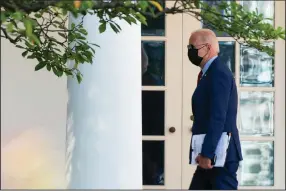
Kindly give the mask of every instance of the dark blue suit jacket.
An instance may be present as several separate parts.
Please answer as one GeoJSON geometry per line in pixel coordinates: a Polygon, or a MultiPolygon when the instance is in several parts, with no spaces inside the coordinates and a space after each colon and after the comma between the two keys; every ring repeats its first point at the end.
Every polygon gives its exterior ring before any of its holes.
{"type": "Polygon", "coordinates": [[[227,162],[237,162],[242,160],[241,148],[238,129],[236,124],[238,100],[237,89],[233,75],[225,63],[220,63],[219,58],[216,58],[212,63],[200,81],[192,97],[192,108],[194,119],[192,130],[193,135],[198,134],[206,134],[202,148],[201,155],[208,158],[213,159],[218,142],[223,132],[231,132],[232,135],[227,153],[227,162]]]}

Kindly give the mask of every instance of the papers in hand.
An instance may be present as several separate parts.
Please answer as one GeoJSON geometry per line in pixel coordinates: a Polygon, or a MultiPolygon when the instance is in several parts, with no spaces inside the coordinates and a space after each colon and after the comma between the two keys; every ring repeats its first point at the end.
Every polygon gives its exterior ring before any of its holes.
{"type": "MultiPolygon", "coordinates": [[[[214,167],[223,167],[225,163],[227,151],[229,145],[230,135],[229,135],[225,132],[224,131],[218,143],[217,147],[215,151],[216,159],[214,167]]],[[[196,165],[198,164],[195,160],[197,156],[201,153],[202,147],[206,134],[200,134],[198,135],[193,135],[192,137],[192,141],[191,145],[192,149],[191,158],[191,164],[196,165]]]]}

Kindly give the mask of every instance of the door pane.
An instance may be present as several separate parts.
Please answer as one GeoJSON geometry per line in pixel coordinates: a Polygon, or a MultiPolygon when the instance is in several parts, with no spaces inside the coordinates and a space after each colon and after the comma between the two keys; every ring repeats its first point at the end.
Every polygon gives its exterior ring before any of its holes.
{"type": "MultiPolygon", "coordinates": [[[[243,7],[245,9],[248,11],[253,12],[253,11],[256,12],[256,10],[257,10],[259,14],[263,14],[265,18],[275,19],[274,18],[274,1],[253,1],[246,0],[248,1],[240,1],[240,3],[243,7]]],[[[264,21],[272,25],[274,24],[273,20],[266,20],[264,21]]]]}
{"type": "MultiPolygon", "coordinates": [[[[241,56],[240,63],[240,85],[242,86],[259,87],[273,87],[274,85],[274,59],[266,53],[258,51],[259,50],[249,47],[245,46],[241,46],[240,51],[241,56]]],[[[274,47],[274,43],[267,43],[267,46],[274,47]]]]}
{"type": "MultiPolygon", "coordinates": [[[[149,16],[146,16],[146,20],[148,25],[147,26],[143,24],[141,26],[141,35],[144,36],[165,36],[165,15],[162,15],[156,18],[153,18],[149,16]]],[[[156,13],[154,14],[158,13],[158,9],[152,5],[151,6],[154,11],[156,13]]],[[[161,0],[160,3],[165,9],[165,1],[163,0],[161,0]]]]}
{"type": "Polygon", "coordinates": [[[143,185],[164,185],[164,171],[165,173],[164,164],[164,141],[143,141],[143,185]]]}
{"type": "Polygon", "coordinates": [[[219,58],[221,62],[227,64],[227,65],[232,72],[235,77],[235,42],[228,41],[224,42],[220,41],[222,42],[219,42],[220,53],[219,54],[219,58]]]}
{"type": "Polygon", "coordinates": [[[242,152],[244,159],[240,168],[239,174],[240,182],[240,186],[274,186],[274,143],[271,141],[257,142],[259,141],[242,141],[241,144],[242,148],[242,152]]]}
{"type": "Polygon", "coordinates": [[[143,41],[142,44],[142,49],[143,47],[142,54],[142,85],[145,86],[162,86],[164,85],[165,77],[165,42],[163,41],[143,41]]]}
{"type": "Polygon", "coordinates": [[[142,91],[142,131],[143,135],[164,135],[165,111],[165,95],[164,91],[142,91]]]}
{"type": "Polygon", "coordinates": [[[240,134],[245,135],[268,136],[273,136],[274,134],[274,92],[240,92],[240,107],[239,118],[240,122],[239,124],[240,134]]]}

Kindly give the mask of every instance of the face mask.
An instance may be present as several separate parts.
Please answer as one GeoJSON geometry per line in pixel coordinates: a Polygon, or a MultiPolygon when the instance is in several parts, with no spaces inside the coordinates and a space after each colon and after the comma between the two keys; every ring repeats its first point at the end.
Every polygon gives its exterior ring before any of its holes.
{"type": "Polygon", "coordinates": [[[204,47],[204,46],[198,49],[195,49],[194,46],[190,45],[193,47],[189,48],[188,49],[188,57],[189,59],[194,65],[199,66],[203,59],[203,57],[198,56],[198,50],[204,47]]]}
{"type": "Polygon", "coordinates": [[[188,57],[191,62],[192,63],[197,66],[199,66],[203,59],[202,57],[198,56],[198,49],[188,49],[188,57]]]}

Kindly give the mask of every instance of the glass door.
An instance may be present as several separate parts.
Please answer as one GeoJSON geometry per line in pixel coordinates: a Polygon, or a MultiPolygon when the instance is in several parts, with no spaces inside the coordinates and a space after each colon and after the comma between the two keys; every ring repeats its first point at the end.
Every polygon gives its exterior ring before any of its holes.
{"type": "MultiPolygon", "coordinates": [[[[181,86],[182,82],[182,16],[181,14],[174,15],[162,16],[156,19],[152,19],[148,18],[148,26],[142,26],[142,121],[143,127],[142,131],[143,151],[143,189],[181,189],[181,117],[182,95],[182,90],[181,86]]],[[[169,6],[173,5],[174,1],[166,1],[164,6],[169,6]]]]}

